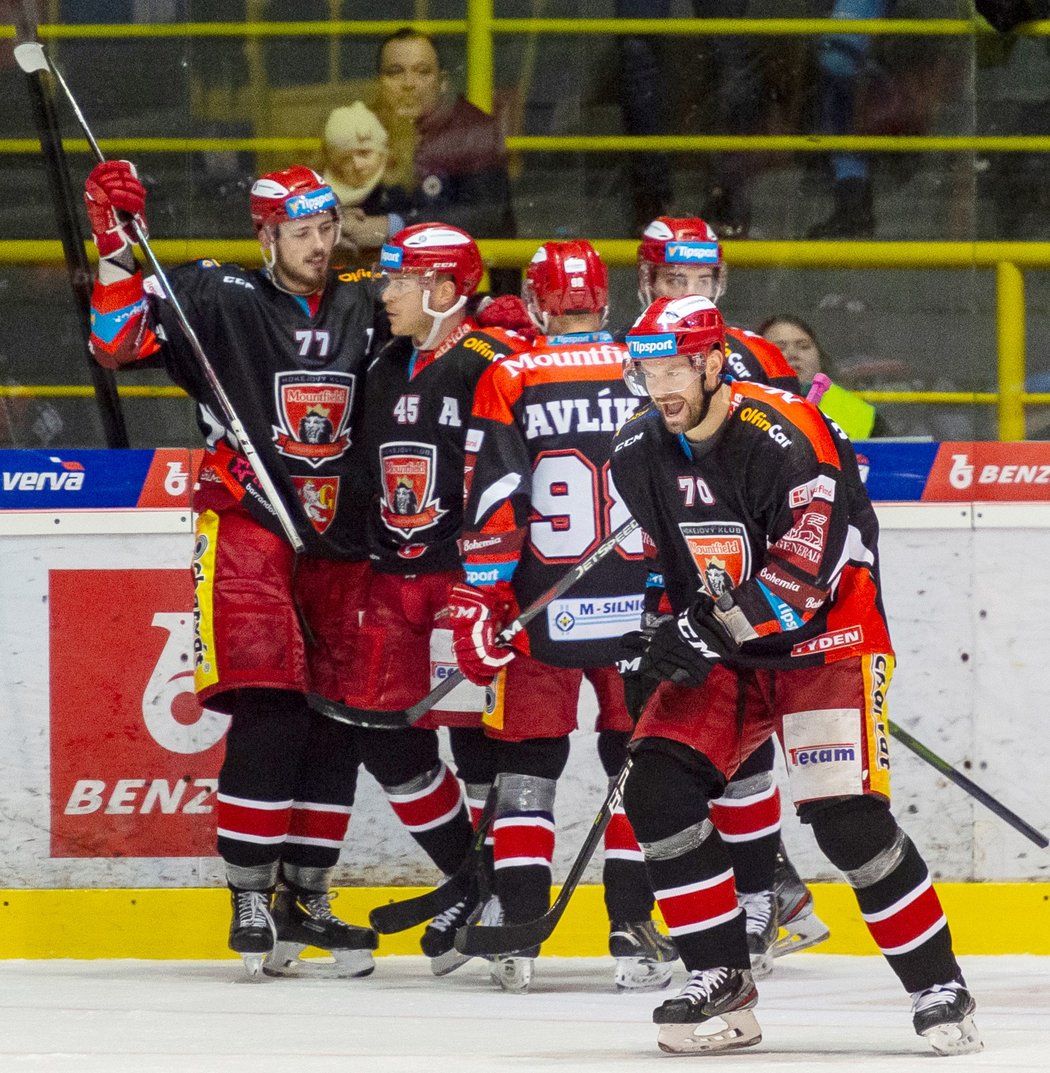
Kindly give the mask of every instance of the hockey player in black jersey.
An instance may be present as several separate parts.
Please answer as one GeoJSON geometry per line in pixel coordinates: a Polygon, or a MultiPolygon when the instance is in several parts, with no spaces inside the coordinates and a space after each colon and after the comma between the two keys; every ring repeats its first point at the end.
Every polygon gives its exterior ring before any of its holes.
{"type": "Polygon", "coordinates": [[[653,302],[629,333],[625,378],[652,402],[621,427],[612,452],[612,475],[630,511],[643,527],[647,552],[662,577],[672,615],[648,637],[635,636],[640,673],[659,681],[642,714],[631,746],[635,761],[623,795],[626,811],[643,849],[654,891],[690,976],[683,992],[654,1011],[661,1049],[675,1053],[704,1053],[748,1046],[761,1041],[745,924],[735,896],[733,864],[707,807],[754,750],[776,732],[785,750],[792,800],[823,852],[853,888],[868,930],[912,1000],[913,1026],[941,1055],[965,1054],[982,1047],[972,1016],[976,1007],[954,956],[949,928],[925,862],[889,811],[890,764],[885,705],[895,662],[881,597],[877,522],[848,440],[812,405],[794,395],[761,386],[725,381],[725,326],[716,308],[702,297],[653,302]]]}
{"type": "Polygon", "coordinates": [[[346,642],[347,625],[363,602],[366,572],[357,440],[364,372],[375,330],[375,306],[367,274],[335,272],[328,264],[339,231],[338,204],[330,188],[312,170],[299,166],[264,176],[251,187],[250,211],[266,264],[260,271],[206,260],[177,267],[168,276],[175,299],[195,330],[233,409],[274,483],[304,545],[304,554],[295,555],[184,336],[169,299],[136,267],[126,213],[145,227],[145,193],[131,164],[121,161],[98,164],[85,184],[85,202],[101,261],[92,301],[93,352],[108,368],[146,361],[160,362],[198,404],[198,420],[207,445],[193,502],[197,518],[193,572],[195,583],[195,685],[200,702],[231,716],[217,798],[218,844],[234,906],[229,941],[251,973],[365,975],[373,970],[374,931],[345,924],[331,913],[329,889],[350,814],[359,759],[353,730],[309,711],[303,696],[309,690],[339,698],[354,671],[346,642]],[[332,965],[299,962],[297,955],[307,944],[332,951],[332,965]]]}
{"type": "MultiPolygon", "coordinates": [[[[365,709],[398,710],[416,703],[454,667],[447,617],[448,592],[462,576],[458,546],[462,526],[464,467],[470,413],[477,381],[490,364],[521,348],[525,342],[498,329],[481,329],[466,313],[466,303],[481,281],[483,266],[475,241],[461,229],[441,224],[420,224],[401,230],[383,249],[375,272],[378,294],[388,315],[393,336],[369,368],[364,421],[365,461],[370,485],[376,492],[365,516],[369,556],[367,602],[351,633],[359,673],[346,702],[365,709]]],[[[449,726],[454,760],[472,812],[479,814],[494,773],[480,724],[484,692],[464,683],[411,729],[360,733],[370,767],[402,822],[445,874],[454,872],[468,850],[473,831],[458,780],[440,759],[435,726],[449,726]]],[[[424,934],[421,946],[437,976],[453,970],[468,960],[453,949],[454,928],[482,908],[479,894],[435,919],[424,934]]]]}
{"type": "MultiPolygon", "coordinates": [[[[738,892],[747,912],[753,969],[758,978],[772,971],[773,957],[814,946],[828,938],[829,928],[815,915],[812,896],[789,859],[780,834],[780,801],[773,774],[775,751],[772,739],[754,753],[730,782],[721,800],[713,806],[712,817],[729,845],[737,872],[738,892]]],[[[662,217],[652,220],[644,230],[637,254],[638,292],[644,309],[655,299],[699,295],[717,304],[727,292],[728,268],[718,236],[704,220],[696,217],[662,217]]],[[[765,384],[800,394],[799,379],[779,349],[756,332],[726,325],[726,372],[737,381],[765,384]]]]}

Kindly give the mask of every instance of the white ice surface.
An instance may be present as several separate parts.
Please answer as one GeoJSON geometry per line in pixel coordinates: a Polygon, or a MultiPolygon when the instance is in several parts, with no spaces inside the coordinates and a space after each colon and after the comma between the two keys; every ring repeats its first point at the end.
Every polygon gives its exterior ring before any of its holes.
{"type": "Polygon", "coordinates": [[[939,1060],[911,1030],[909,1002],[881,959],[803,954],[779,961],[773,977],[760,983],[759,1018],[765,1038],[757,1047],[729,1055],[676,1058],[657,1051],[650,1010],[685,980],[681,969],[668,993],[620,996],[611,991],[611,960],[541,958],[530,995],[512,996],[492,990],[483,962],[473,962],[454,975],[436,980],[422,958],[382,958],[373,977],[356,981],[248,980],[237,962],[41,961],[0,962],[0,1069],[5,1073],[331,1073],[584,1073],[678,1069],[682,1063],[732,1068],[732,1073],[767,1073],[768,1069],[924,1073],[941,1068],[1019,1073],[1050,1070],[1050,957],[971,957],[962,964],[978,1001],[977,1023],[986,1043],[982,1054],[939,1060]]]}

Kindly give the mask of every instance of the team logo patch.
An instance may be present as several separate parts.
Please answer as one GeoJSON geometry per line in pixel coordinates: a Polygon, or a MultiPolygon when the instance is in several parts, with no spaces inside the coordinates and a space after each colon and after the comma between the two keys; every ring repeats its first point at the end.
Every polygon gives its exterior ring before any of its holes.
{"type": "Polygon", "coordinates": [[[304,477],[292,476],[304,511],[317,533],[324,533],[329,527],[334,519],[337,507],[340,479],[336,477],[304,477]]]}
{"type": "Polygon", "coordinates": [[[436,448],[428,443],[402,443],[382,444],[380,451],[383,493],[380,509],[382,520],[388,528],[406,537],[435,524],[448,511],[440,507],[440,501],[432,498],[436,466],[436,448]]]}
{"type": "Polygon", "coordinates": [[[316,468],[345,454],[351,444],[349,424],[356,382],[355,375],[333,372],[318,373],[291,372],[277,374],[275,378],[276,408],[281,424],[273,429],[277,449],[283,454],[306,462],[316,468]]]}
{"type": "Polygon", "coordinates": [[[724,593],[736,587],[751,576],[751,548],[744,528],[740,523],[722,522],[703,523],[689,522],[680,524],[680,530],[699,573],[704,590],[715,600],[724,593]]]}

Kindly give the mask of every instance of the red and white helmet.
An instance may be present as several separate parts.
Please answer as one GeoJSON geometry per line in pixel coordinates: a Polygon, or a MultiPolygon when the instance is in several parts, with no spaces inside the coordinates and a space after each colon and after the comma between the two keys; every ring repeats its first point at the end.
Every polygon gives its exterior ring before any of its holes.
{"type": "Polygon", "coordinates": [[[638,250],[639,295],[644,305],[649,305],[654,299],[653,286],[656,268],[660,265],[715,266],[715,292],[712,300],[716,302],[726,293],[727,269],[718,237],[711,227],[700,218],[675,218],[662,216],[653,220],[645,229],[638,250]]]}
{"type": "Polygon", "coordinates": [[[694,295],[678,298],[659,298],[648,306],[629,331],[625,340],[629,356],[624,362],[624,378],[634,395],[645,396],[650,394],[642,367],[647,360],[672,357],[679,355],[688,357],[696,375],[702,373],[702,360],[715,346],[725,351],[725,324],[721,314],[713,303],[704,297],[694,295]]]}
{"type": "Polygon", "coordinates": [[[256,180],[250,191],[250,214],[257,233],[266,227],[331,211],[338,217],[340,213],[340,203],[331,187],[313,170],[302,165],[295,165],[285,170],[268,173],[256,180]]]}
{"type": "Polygon", "coordinates": [[[531,318],[540,330],[546,332],[550,317],[568,314],[596,314],[604,325],[608,303],[608,271],[594,247],[584,239],[560,242],[548,242],[539,247],[530,262],[522,288],[522,296],[531,318]]]}
{"type": "Polygon", "coordinates": [[[482,278],[484,267],[477,244],[469,234],[456,227],[440,223],[423,223],[404,228],[382,247],[378,264],[373,268],[373,277],[380,295],[394,276],[418,275],[422,294],[422,311],[433,319],[431,330],[419,349],[428,350],[436,345],[444,321],[464,307],[468,297],[475,292],[482,278]],[[431,292],[441,276],[450,277],[454,282],[457,298],[448,310],[435,310],[430,303],[431,292]]]}
{"type": "Polygon", "coordinates": [[[424,289],[429,289],[428,283],[437,275],[449,275],[455,283],[457,295],[464,300],[475,292],[482,278],[484,267],[479,249],[471,236],[457,227],[440,223],[421,223],[404,228],[382,247],[376,275],[403,272],[417,273],[424,277],[424,289]]]}

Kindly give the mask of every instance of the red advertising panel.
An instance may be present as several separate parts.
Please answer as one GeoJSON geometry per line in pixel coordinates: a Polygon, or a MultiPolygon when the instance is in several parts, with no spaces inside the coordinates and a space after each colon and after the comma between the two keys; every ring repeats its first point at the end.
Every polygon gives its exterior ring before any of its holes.
{"type": "Polygon", "coordinates": [[[199,708],[193,690],[193,596],[190,570],[186,569],[50,570],[51,857],[176,857],[210,855],[215,853],[214,795],[228,717],[199,708]]]}
{"type": "Polygon", "coordinates": [[[923,501],[962,502],[1045,502],[1050,500],[1050,442],[958,442],[940,444],[922,495],[923,501]]]}

